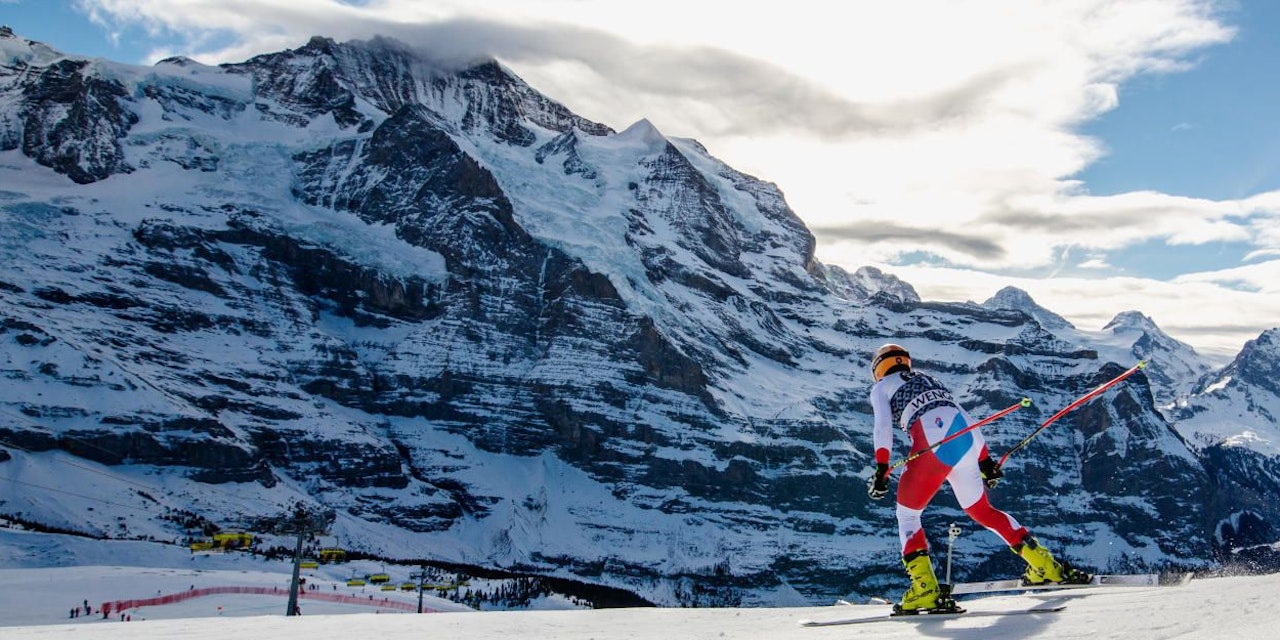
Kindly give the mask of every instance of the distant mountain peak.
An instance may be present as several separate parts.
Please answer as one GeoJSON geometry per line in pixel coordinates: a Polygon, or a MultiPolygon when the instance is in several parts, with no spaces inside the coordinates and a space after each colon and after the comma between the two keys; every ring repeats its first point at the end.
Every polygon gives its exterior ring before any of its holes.
{"type": "Polygon", "coordinates": [[[1280,397],[1280,326],[1265,331],[1256,338],[1247,342],[1236,359],[1226,370],[1239,376],[1242,380],[1266,389],[1280,397]]]}
{"type": "Polygon", "coordinates": [[[337,44],[335,40],[331,38],[317,35],[311,37],[303,49],[311,49],[330,53],[337,44]]]}
{"type": "Polygon", "coordinates": [[[0,58],[5,64],[24,63],[39,66],[47,64],[59,58],[66,57],[62,53],[41,42],[25,38],[15,33],[10,29],[6,29],[6,33],[0,36],[0,58]]]}
{"type": "Polygon", "coordinates": [[[618,134],[621,137],[656,137],[665,139],[657,128],[651,121],[646,118],[642,118],[631,125],[618,134]]]}
{"type": "Polygon", "coordinates": [[[167,65],[181,67],[186,67],[200,65],[200,63],[186,56],[172,56],[160,60],[155,63],[157,66],[162,65],[167,65]]]}
{"type": "Polygon", "coordinates": [[[1007,308],[1012,307],[1027,307],[1036,306],[1036,304],[1030,295],[1026,291],[1016,287],[1010,286],[1006,286],[994,294],[986,303],[1003,305],[1007,308]]]}
{"type": "Polygon", "coordinates": [[[1276,327],[1264,331],[1255,342],[1259,343],[1260,345],[1264,344],[1273,349],[1280,349],[1280,327],[1276,327]]]}
{"type": "Polygon", "coordinates": [[[1210,369],[1193,347],[1166,334],[1152,318],[1138,311],[1131,310],[1119,313],[1102,329],[1103,333],[1110,333],[1118,341],[1129,346],[1130,355],[1138,359],[1152,361],[1145,371],[1148,378],[1156,382],[1154,392],[1158,400],[1165,405],[1191,391],[1195,380],[1207,373],[1210,369]]]}
{"type": "Polygon", "coordinates": [[[1103,331],[1110,331],[1139,330],[1148,332],[1153,331],[1158,333],[1164,335],[1152,318],[1136,310],[1129,310],[1117,314],[1107,325],[1103,327],[1103,331]]]}
{"type": "Polygon", "coordinates": [[[1162,350],[1186,353],[1194,356],[1195,352],[1194,348],[1166,334],[1151,317],[1136,310],[1129,310],[1118,314],[1101,330],[1116,335],[1136,334],[1140,336],[1134,347],[1134,354],[1141,358],[1149,357],[1154,353],[1162,350]]]}
{"type": "Polygon", "coordinates": [[[852,274],[836,266],[827,266],[827,279],[836,294],[844,298],[861,301],[880,295],[898,299],[902,302],[918,303],[922,299],[910,284],[893,275],[871,266],[861,266],[852,274]]]}
{"type": "Polygon", "coordinates": [[[988,308],[1016,310],[1025,313],[1030,316],[1046,329],[1058,329],[1075,328],[1072,324],[1064,318],[1036,303],[1029,293],[1016,287],[1007,285],[982,304],[988,308]]]}

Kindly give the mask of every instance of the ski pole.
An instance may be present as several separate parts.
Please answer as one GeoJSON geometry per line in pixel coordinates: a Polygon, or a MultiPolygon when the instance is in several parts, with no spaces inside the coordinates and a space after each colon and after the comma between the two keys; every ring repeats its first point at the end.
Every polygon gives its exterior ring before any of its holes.
{"type": "Polygon", "coordinates": [[[912,453],[890,467],[889,473],[930,451],[934,450],[946,443],[1004,416],[1020,408],[1027,407],[1033,403],[1029,398],[1024,397],[1017,403],[960,430],[944,438],[924,449],[912,453]]]}
{"type": "Polygon", "coordinates": [[[1148,360],[1142,360],[1136,365],[1109,381],[1104,383],[1090,392],[1079,398],[1063,409],[1056,413],[1043,423],[1034,431],[1004,454],[998,462],[998,466],[1003,466],[1005,462],[1013,453],[1027,445],[1030,441],[1046,428],[1064,415],[1112,387],[1146,366],[1148,360]]]}
{"type": "Polygon", "coordinates": [[[951,580],[952,556],[953,547],[955,540],[961,535],[962,530],[957,523],[952,523],[949,528],[948,533],[948,542],[946,568],[946,583],[949,589],[952,584],[951,580]]]}

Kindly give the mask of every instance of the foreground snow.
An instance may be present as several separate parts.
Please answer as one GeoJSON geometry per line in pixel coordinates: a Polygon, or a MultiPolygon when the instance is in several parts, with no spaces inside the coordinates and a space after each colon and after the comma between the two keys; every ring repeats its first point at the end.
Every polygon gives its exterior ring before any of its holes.
{"type": "MultiPolygon", "coordinates": [[[[1025,638],[1148,638],[1273,637],[1280,615],[1267,608],[1270,595],[1280,591],[1280,575],[1198,579],[1183,587],[1095,589],[1045,595],[1013,595],[966,599],[963,604],[973,611],[997,611],[1051,603],[1067,605],[1061,614],[977,617],[926,621],[887,621],[854,627],[802,628],[798,622],[805,619],[821,620],[886,612],[886,605],[734,609],[636,609],[430,613],[392,615],[388,611],[335,615],[356,610],[349,606],[304,602],[308,612],[298,618],[282,616],[284,599],[265,596],[216,596],[135,612],[138,617],[129,622],[95,616],[33,626],[7,626],[1,634],[7,639],[74,637],[87,640],[143,637],[224,640],[228,638],[338,638],[399,636],[465,638],[517,637],[526,640],[682,639],[721,638],[775,640],[819,640],[871,633],[880,640],[940,636],[956,639],[1025,638]]],[[[53,569],[0,569],[0,620],[36,625],[32,617],[52,618],[76,602],[82,592],[108,587],[143,596],[192,578],[190,570],[123,567],[68,567],[53,569]]],[[[198,573],[205,583],[232,578],[251,583],[271,580],[255,572],[215,571],[198,573]]]]}

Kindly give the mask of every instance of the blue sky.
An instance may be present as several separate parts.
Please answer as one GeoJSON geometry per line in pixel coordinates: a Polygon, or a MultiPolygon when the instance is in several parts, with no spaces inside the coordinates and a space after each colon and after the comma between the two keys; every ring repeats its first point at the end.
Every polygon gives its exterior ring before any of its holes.
{"type": "Polygon", "coordinates": [[[1097,329],[1122,310],[1142,309],[1170,333],[1217,357],[1227,357],[1262,330],[1280,323],[1280,3],[1269,0],[1019,0],[920,0],[832,5],[824,0],[743,4],[729,20],[717,4],[671,0],[628,3],[589,0],[260,0],[0,0],[0,20],[20,34],[73,54],[140,64],[178,53],[209,63],[244,60],[255,54],[299,46],[314,34],[343,40],[388,34],[440,55],[495,56],[532,85],[580,114],[620,130],[644,117],[668,135],[696,138],[733,167],[778,184],[818,239],[818,259],[851,270],[866,264],[883,268],[913,283],[925,299],[981,301],[1006,285],[1018,286],[1083,329],[1097,329]]]}
{"type": "Polygon", "coordinates": [[[85,11],[76,8],[76,0],[0,0],[0,23],[6,24],[23,37],[44,42],[64,52],[93,57],[101,57],[128,62],[141,62],[150,48],[148,37],[143,29],[130,29],[115,42],[106,29],[91,23],[85,11]]]}
{"type": "Polygon", "coordinates": [[[1280,1],[1252,0],[1225,15],[1240,31],[1229,44],[1210,47],[1194,57],[1195,65],[1186,71],[1168,75],[1140,77],[1120,89],[1119,106],[1083,127],[1085,133],[1102,138],[1111,152],[1079,175],[1091,192],[1101,195],[1147,189],[1173,194],[1216,199],[1237,199],[1280,188],[1280,117],[1275,106],[1280,104],[1280,1]]]}

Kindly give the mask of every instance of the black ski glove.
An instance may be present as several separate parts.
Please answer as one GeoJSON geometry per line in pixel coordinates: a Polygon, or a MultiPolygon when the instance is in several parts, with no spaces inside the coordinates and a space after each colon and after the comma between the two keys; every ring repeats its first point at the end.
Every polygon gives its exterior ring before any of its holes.
{"type": "Polygon", "coordinates": [[[888,492],[889,484],[890,466],[885,463],[877,463],[875,472],[873,476],[868,482],[868,494],[872,499],[879,500],[886,496],[888,492]]]}
{"type": "Polygon", "coordinates": [[[987,488],[991,489],[996,487],[1000,479],[1004,477],[1004,473],[999,464],[990,457],[979,460],[979,466],[982,478],[987,488]]]}

